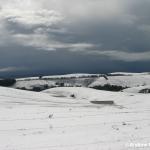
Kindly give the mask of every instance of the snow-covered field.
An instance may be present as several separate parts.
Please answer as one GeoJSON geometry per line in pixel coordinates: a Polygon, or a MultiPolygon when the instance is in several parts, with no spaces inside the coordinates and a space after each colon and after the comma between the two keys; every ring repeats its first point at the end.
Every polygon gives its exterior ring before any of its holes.
{"type": "Polygon", "coordinates": [[[124,90],[123,91],[123,92],[132,93],[137,93],[150,94],[150,86],[149,85],[147,86],[142,86],[130,88],[128,88],[124,90]]]}
{"type": "MultiPolygon", "coordinates": [[[[131,143],[150,143],[150,94],[140,94],[124,92],[115,92],[103,91],[81,87],[57,88],[50,89],[39,93],[35,92],[23,91],[15,89],[0,87],[0,150],[123,150],[134,149],[128,146],[131,143]],[[114,101],[114,104],[94,104],[90,101],[114,101]]],[[[143,149],[150,149],[149,147],[143,149]]]]}
{"type": "MultiPolygon", "coordinates": [[[[134,87],[146,85],[150,85],[150,74],[148,73],[124,73],[123,75],[123,73],[119,76],[120,75],[115,76],[109,76],[107,81],[106,79],[105,81],[105,78],[99,78],[89,85],[89,87],[100,86],[102,86],[106,84],[113,85],[115,85],[125,87],[134,87]]],[[[115,72],[114,74],[112,75],[115,75],[115,72]]],[[[118,73],[116,73],[116,74],[120,74],[118,73]]]]}
{"type": "Polygon", "coordinates": [[[150,86],[150,73],[124,73],[118,72],[116,73],[112,73],[108,75],[96,74],[70,74],[66,75],[50,76],[44,76],[40,78],[39,77],[23,78],[17,79],[16,83],[12,86],[13,88],[24,89],[34,91],[41,91],[50,88],[62,86],[67,87],[87,87],[99,89],[103,90],[102,89],[105,85],[116,86],[118,86],[123,87],[119,89],[130,88],[141,86],[150,86]],[[98,87],[103,87],[101,88],[98,87]]]}

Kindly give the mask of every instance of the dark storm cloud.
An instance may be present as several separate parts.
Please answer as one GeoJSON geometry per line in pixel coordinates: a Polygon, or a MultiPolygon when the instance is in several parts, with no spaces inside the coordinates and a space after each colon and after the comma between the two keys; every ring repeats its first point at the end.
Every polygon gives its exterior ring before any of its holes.
{"type": "Polygon", "coordinates": [[[145,64],[149,63],[147,61],[140,63],[142,62],[129,63],[117,61],[109,60],[106,57],[102,56],[101,57],[97,56],[84,55],[79,52],[74,53],[64,50],[62,50],[61,54],[59,51],[55,51],[51,52],[47,51],[38,51],[33,48],[20,47],[18,46],[17,48],[12,50],[12,48],[10,47],[1,47],[0,56],[0,62],[1,66],[0,70],[2,70],[0,73],[0,77],[18,77],[45,75],[56,74],[77,73],[75,72],[88,73],[104,73],[116,71],[131,71],[129,72],[144,71],[150,69],[150,67],[145,64]],[[20,50],[22,50],[21,54],[20,50]]]}
{"type": "Polygon", "coordinates": [[[149,69],[149,66],[141,67],[150,61],[150,41],[149,43],[150,35],[150,0],[96,0],[85,0],[81,1],[77,0],[39,0],[38,2],[34,0],[6,0],[5,1],[0,0],[0,22],[1,20],[0,29],[0,73],[2,74],[18,72],[18,73],[23,74],[27,72],[34,74],[40,72],[56,73],[75,72],[99,72],[99,70],[106,72],[121,70],[123,65],[125,71],[137,71],[137,69],[130,67],[137,63],[140,66],[139,71],[149,69]],[[59,59],[62,64],[59,64],[59,59]],[[50,66],[51,71],[48,70],[50,66]]]}

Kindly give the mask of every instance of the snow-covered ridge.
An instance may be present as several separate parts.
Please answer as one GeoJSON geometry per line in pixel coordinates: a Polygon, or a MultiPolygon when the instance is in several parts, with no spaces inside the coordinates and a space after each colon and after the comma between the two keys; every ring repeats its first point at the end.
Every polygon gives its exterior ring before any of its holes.
{"type": "Polygon", "coordinates": [[[115,73],[110,73],[110,75],[133,75],[131,76],[136,75],[150,75],[150,72],[147,72],[137,73],[123,72],[113,72],[115,73]]]}
{"type": "Polygon", "coordinates": [[[98,86],[102,86],[106,84],[121,86],[126,87],[135,87],[145,85],[150,85],[150,75],[148,74],[135,74],[131,76],[125,75],[127,76],[110,76],[109,75],[108,80],[106,80],[103,78],[99,78],[92,83],[91,83],[90,87],[98,86]]]}
{"type": "Polygon", "coordinates": [[[146,94],[150,93],[150,85],[143,85],[145,86],[141,86],[129,88],[123,90],[123,92],[132,93],[142,93],[146,94]]]}
{"type": "MultiPolygon", "coordinates": [[[[80,73],[75,73],[73,74],[57,75],[43,76],[35,77],[19,78],[17,78],[18,81],[23,80],[36,80],[40,78],[41,77],[43,78],[41,79],[54,79],[69,78],[83,78],[90,77],[94,76],[97,77],[101,76],[100,77],[106,74],[94,74],[80,73]]],[[[150,72],[135,73],[123,72],[115,72],[113,73],[109,73],[107,74],[106,75],[111,76],[111,75],[113,76],[117,75],[116,76],[118,75],[123,76],[121,75],[125,76],[129,76],[133,75],[131,76],[138,75],[150,75],[150,72]]]]}
{"type": "Polygon", "coordinates": [[[50,88],[62,86],[72,87],[73,86],[81,86],[86,87],[95,80],[95,78],[101,77],[105,75],[99,74],[69,74],[67,75],[63,75],[51,76],[33,77],[29,78],[25,78],[17,79],[16,82],[12,87],[20,89],[24,89],[28,90],[39,91],[50,88]]]}
{"type": "Polygon", "coordinates": [[[36,91],[40,91],[51,88],[58,87],[87,87],[94,88],[102,90],[119,91],[123,90],[123,89],[135,87],[142,86],[150,85],[150,73],[133,73],[115,72],[117,73],[112,73],[104,75],[102,74],[74,74],[64,75],[50,76],[36,77],[17,79],[16,85],[15,83],[13,86],[13,88],[23,89],[27,90],[36,91]]]}
{"type": "MultiPolygon", "coordinates": [[[[98,77],[104,75],[102,74],[87,74],[78,73],[74,74],[70,74],[62,75],[57,75],[45,76],[41,76],[43,80],[44,79],[54,79],[69,78],[83,78],[95,76],[98,77]]],[[[26,78],[18,78],[17,81],[19,81],[22,80],[20,81],[25,80],[37,80],[41,77],[28,77],[26,78]]]]}

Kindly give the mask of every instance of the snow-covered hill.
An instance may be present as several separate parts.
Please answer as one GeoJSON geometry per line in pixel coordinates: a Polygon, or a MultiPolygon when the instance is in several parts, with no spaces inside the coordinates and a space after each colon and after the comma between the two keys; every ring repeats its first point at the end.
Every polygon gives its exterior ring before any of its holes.
{"type": "Polygon", "coordinates": [[[121,91],[127,88],[129,88],[141,86],[150,86],[150,73],[128,73],[116,72],[118,73],[113,73],[105,75],[99,74],[71,74],[67,75],[49,76],[37,77],[25,78],[17,79],[17,81],[12,87],[14,88],[27,90],[36,91],[40,91],[51,88],[58,87],[88,87],[96,89],[112,91],[121,91]]]}
{"type": "Polygon", "coordinates": [[[149,120],[150,112],[150,95],[138,94],[134,94],[123,92],[115,92],[103,91],[80,87],[60,88],[62,87],[47,90],[42,92],[36,92],[24,91],[15,89],[0,87],[0,150],[109,150],[125,150],[129,149],[129,143],[146,143],[150,141],[150,118],[149,120]],[[95,104],[90,102],[93,101],[97,101],[101,102],[114,101],[114,104],[95,104]]]}
{"type": "Polygon", "coordinates": [[[35,77],[27,78],[23,78],[17,79],[16,83],[12,86],[14,88],[27,90],[36,91],[40,91],[51,88],[56,87],[62,86],[71,87],[75,86],[78,87],[82,86],[84,87],[88,87],[88,85],[92,83],[96,78],[101,77],[104,75],[96,74],[69,74],[67,75],[63,75],[51,76],[35,77]]]}
{"type": "Polygon", "coordinates": [[[130,74],[128,73],[127,75],[127,73],[119,75],[119,73],[115,73],[118,75],[116,77],[113,73],[113,76],[109,76],[108,79],[108,80],[103,79],[105,78],[99,78],[89,85],[89,87],[93,87],[107,85],[105,84],[114,85],[121,86],[126,88],[127,87],[135,87],[145,85],[150,85],[150,74],[148,73],[135,73],[137,74],[133,73],[134,74],[130,73],[130,74]]]}
{"type": "Polygon", "coordinates": [[[129,88],[123,90],[123,92],[132,93],[141,93],[146,94],[150,93],[150,85],[144,85],[146,86],[141,86],[129,88]]]}

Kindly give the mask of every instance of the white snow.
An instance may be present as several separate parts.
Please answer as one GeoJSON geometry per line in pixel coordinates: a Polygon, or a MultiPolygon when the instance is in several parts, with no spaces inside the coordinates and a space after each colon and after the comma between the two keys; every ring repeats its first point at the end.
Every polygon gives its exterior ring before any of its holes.
{"type": "MultiPolygon", "coordinates": [[[[146,89],[150,89],[150,85],[145,85],[147,86],[141,86],[129,88],[123,90],[123,92],[132,93],[138,93],[142,90],[146,89]]],[[[147,94],[148,94],[148,93],[147,92],[147,94]]]]}
{"type": "Polygon", "coordinates": [[[54,78],[73,78],[71,77],[75,78],[88,77],[92,76],[93,75],[97,75],[97,76],[101,74],[93,74],[79,73],[75,73],[73,74],[60,75],[48,76],[44,76],[44,78],[51,78],[49,79],[54,78]]]}
{"type": "Polygon", "coordinates": [[[90,87],[92,88],[98,86],[103,86],[107,84],[112,85],[120,86],[126,88],[128,87],[129,88],[141,86],[150,86],[150,73],[130,73],[118,72],[114,73],[111,73],[112,76],[107,76],[108,80],[101,75],[99,74],[70,74],[66,75],[50,76],[45,76],[40,79],[39,78],[39,77],[17,79],[17,82],[11,87],[15,88],[22,89],[24,88],[28,90],[33,90],[34,87],[40,87],[44,89],[47,89],[43,87],[45,86],[50,87],[55,87],[60,86],[56,84],[59,83],[64,83],[64,86],[73,86],[90,87]]]}
{"type": "Polygon", "coordinates": [[[130,76],[137,75],[150,75],[150,72],[147,72],[137,73],[123,72],[115,72],[113,73],[109,73],[112,75],[132,75],[130,76]]]}
{"type": "Polygon", "coordinates": [[[145,85],[150,85],[150,75],[145,73],[146,74],[142,73],[144,74],[132,74],[132,77],[131,75],[119,76],[109,76],[108,79],[109,80],[107,80],[103,78],[99,78],[89,85],[89,87],[100,86],[102,86],[106,84],[121,86],[126,87],[135,87],[145,85]]]}
{"type": "Polygon", "coordinates": [[[85,88],[56,88],[44,91],[39,93],[0,87],[0,150],[126,150],[130,148],[126,146],[130,143],[145,143],[150,142],[150,95],[136,94],[121,92],[115,92],[101,91],[85,88]],[[113,105],[98,105],[90,103],[91,100],[104,101],[112,100],[116,103],[113,105]],[[70,94],[74,94],[75,98],[71,98],[70,94]]]}
{"type": "MultiPolygon", "coordinates": [[[[70,74],[60,75],[56,75],[46,76],[42,76],[42,79],[53,79],[58,78],[56,79],[65,78],[77,78],[86,77],[84,78],[89,77],[93,75],[94,75],[98,76],[102,74],[93,74],[79,73],[73,73],[75,74],[70,74]]],[[[28,80],[37,80],[40,78],[38,77],[29,77],[27,78],[18,78],[17,81],[28,80]]]]}
{"type": "Polygon", "coordinates": [[[63,75],[47,76],[43,76],[40,80],[39,77],[20,78],[16,79],[16,83],[11,87],[15,88],[20,89],[33,90],[34,87],[41,87],[41,88],[46,85],[46,86],[51,87],[57,87],[56,83],[61,83],[65,82],[65,86],[85,86],[87,81],[86,82],[87,78],[90,82],[93,82],[94,79],[90,76],[95,76],[95,78],[101,76],[100,74],[66,74],[68,75],[63,75]]]}
{"type": "Polygon", "coordinates": [[[48,85],[50,88],[50,86],[54,86],[55,84],[55,82],[54,81],[46,80],[32,79],[30,80],[19,80],[16,82],[17,83],[13,85],[13,88],[27,88],[25,89],[30,90],[34,88],[32,87],[41,86],[48,85]]]}

